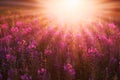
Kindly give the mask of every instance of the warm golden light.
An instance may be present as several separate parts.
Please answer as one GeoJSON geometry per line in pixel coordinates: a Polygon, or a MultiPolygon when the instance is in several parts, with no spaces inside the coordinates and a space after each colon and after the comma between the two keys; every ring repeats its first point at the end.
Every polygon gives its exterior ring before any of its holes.
{"type": "Polygon", "coordinates": [[[90,0],[62,0],[58,1],[54,0],[51,0],[51,1],[45,4],[45,7],[47,14],[52,16],[58,21],[62,23],[77,24],[81,22],[81,21],[85,21],[89,19],[90,19],[92,20],[95,16],[96,18],[96,16],[98,9],[97,9],[98,7],[96,3],[94,2],[96,1],[90,0]]]}
{"type": "Polygon", "coordinates": [[[65,31],[70,31],[74,32],[85,30],[90,27],[96,27],[92,25],[95,23],[106,23],[110,21],[112,19],[114,14],[116,18],[113,18],[118,20],[119,12],[115,10],[120,10],[119,3],[120,2],[108,2],[105,0],[46,0],[42,1],[38,0],[39,10],[37,10],[39,16],[43,24],[45,24],[47,26],[51,26],[59,28],[65,31]],[[89,23],[89,27],[88,25],[89,23]]]}

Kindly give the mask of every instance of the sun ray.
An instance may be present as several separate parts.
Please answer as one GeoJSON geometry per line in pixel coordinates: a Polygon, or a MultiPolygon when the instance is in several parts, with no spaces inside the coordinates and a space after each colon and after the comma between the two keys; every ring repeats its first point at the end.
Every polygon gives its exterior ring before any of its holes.
{"type": "MultiPolygon", "coordinates": [[[[37,10],[26,11],[22,11],[23,15],[24,16],[29,15],[33,15],[37,16],[41,21],[43,25],[44,24],[47,26],[52,25],[50,26],[55,26],[60,25],[61,28],[65,27],[65,29],[69,29],[69,28],[73,30],[76,29],[75,31],[79,28],[81,24],[84,25],[87,23],[91,22],[96,22],[96,23],[100,21],[104,23],[107,22],[116,20],[120,20],[120,7],[119,5],[120,1],[115,1],[99,0],[68,0],[62,0],[58,1],[54,0],[46,0],[42,1],[38,0],[37,3],[37,4],[28,3],[26,4],[30,6],[31,5],[37,8],[35,9],[37,10]]],[[[26,3],[15,3],[10,2],[13,4],[25,5],[26,3]]],[[[11,15],[10,18],[12,17],[11,15]]]]}
{"type": "MultiPolygon", "coordinates": [[[[45,1],[41,1],[40,4],[42,4],[43,8],[43,10],[39,12],[43,12],[44,13],[43,16],[46,15],[45,17],[50,16],[53,18],[53,23],[61,24],[65,24],[69,25],[69,26],[74,24],[75,25],[79,25],[81,23],[85,23],[87,21],[95,22],[97,19],[97,21],[102,20],[107,22],[110,18],[111,16],[115,16],[115,14],[118,14],[119,15],[118,11],[114,11],[117,9],[118,10],[120,9],[119,4],[119,2],[105,2],[105,0],[96,0],[98,1],[94,0],[63,0],[59,1],[53,0],[47,0],[45,1]],[[75,1],[77,2],[74,2],[75,1]]],[[[47,19],[49,19],[48,17],[47,19]]]]}

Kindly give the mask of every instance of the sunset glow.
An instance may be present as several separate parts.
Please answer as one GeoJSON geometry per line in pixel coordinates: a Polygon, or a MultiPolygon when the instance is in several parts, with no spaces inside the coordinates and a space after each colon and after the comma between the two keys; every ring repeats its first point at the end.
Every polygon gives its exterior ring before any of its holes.
{"type": "Polygon", "coordinates": [[[73,24],[71,25],[75,24],[79,24],[81,20],[82,21],[85,21],[89,19],[91,19],[91,20],[96,18],[98,14],[98,11],[100,11],[98,7],[98,5],[95,1],[91,0],[92,1],[88,0],[65,0],[57,1],[53,0],[45,4],[45,10],[48,15],[52,15],[54,18],[63,23],[63,22],[69,24],[73,24]]]}
{"type": "Polygon", "coordinates": [[[119,80],[120,72],[120,0],[0,0],[0,80],[119,80]]]}

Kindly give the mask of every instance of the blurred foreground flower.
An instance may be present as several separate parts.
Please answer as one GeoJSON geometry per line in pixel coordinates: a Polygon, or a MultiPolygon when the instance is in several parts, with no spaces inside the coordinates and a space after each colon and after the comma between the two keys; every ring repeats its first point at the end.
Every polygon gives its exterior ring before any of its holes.
{"type": "Polygon", "coordinates": [[[29,74],[23,74],[25,75],[21,75],[21,80],[32,80],[32,76],[27,75],[29,74]]]}
{"type": "Polygon", "coordinates": [[[39,68],[37,72],[38,78],[40,80],[50,80],[50,77],[46,69],[44,68],[40,68],[40,70],[39,68]]]}
{"type": "Polygon", "coordinates": [[[72,65],[68,63],[65,65],[64,66],[64,70],[68,72],[68,75],[69,73],[72,77],[73,76],[75,75],[75,71],[72,65]]]}

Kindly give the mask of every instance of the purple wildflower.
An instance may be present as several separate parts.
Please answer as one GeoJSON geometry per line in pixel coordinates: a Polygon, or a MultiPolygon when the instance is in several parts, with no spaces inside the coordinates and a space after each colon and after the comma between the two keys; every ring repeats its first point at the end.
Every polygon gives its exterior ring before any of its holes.
{"type": "Polygon", "coordinates": [[[72,65],[68,63],[69,64],[64,65],[64,70],[66,71],[71,75],[75,75],[75,71],[72,65]]]}
{"type": "Polygon", "coordinates": [[[88,49],[88,54],[97,54],[98,52],[96,48],[91,47],[91,48],[88,49]]]}
{"type": "Polygon", "coordinates": [[[42,69],[38,69],[37,73],[38,77],[39,80],[48,80],[47,72],[45,68],[40,68],[42,69]]]}
{"type": "Polygon", "coordinates": [[[9,62],[14,62],[16,59],[16,57],[10,54],[6,54],[6,60],[9,62]]]}
{"type": "Polygon", "coordinates": [[[0,74],[0,80],[2,80],[3,77],[1,73],[0,74]]]}
{"type": "Polygon", "coordinates": [[[44,68],[40,68],[42,69],[38,69],[37,74],[38,72],[38,75],[46,73],[46,69],[44,68]]]}
{"type": "Polygon", "coordinates": [[[17,21],[16,24],[16,26],[20,27],[20,25],[21,27],[23,23],[21,21],[17,21]]]}
{"type": "Polygon", "coordinates": [[[48,49],[45,49],[44,54],[48,55],[52,54],[52,50],[48,49]]]}
{"type": "Polygon", "coordinates": [[[13,27],[10,29],[12,30],[10,31],[14,33],[19,31],[18,27],[13,27]]]}
{"type": "Polygon", "coordinates": [[[21,80],[32,80],[32,76],[27,75],[29,74],[23,74],[25,75],[21,75],[21,80]]]}
{"type": "Polygon", "coordinates": [[[108,26],[109,27],[113,29],[117,27],[116,26],[114,23],[109,23],[108,26]]]}
{"type": "Polygon", "coordinates": [[[6,22],[4,25],[3,23],[1,27],[4,29],[7,29],[8,28],[8,24],[6,22]]]}

